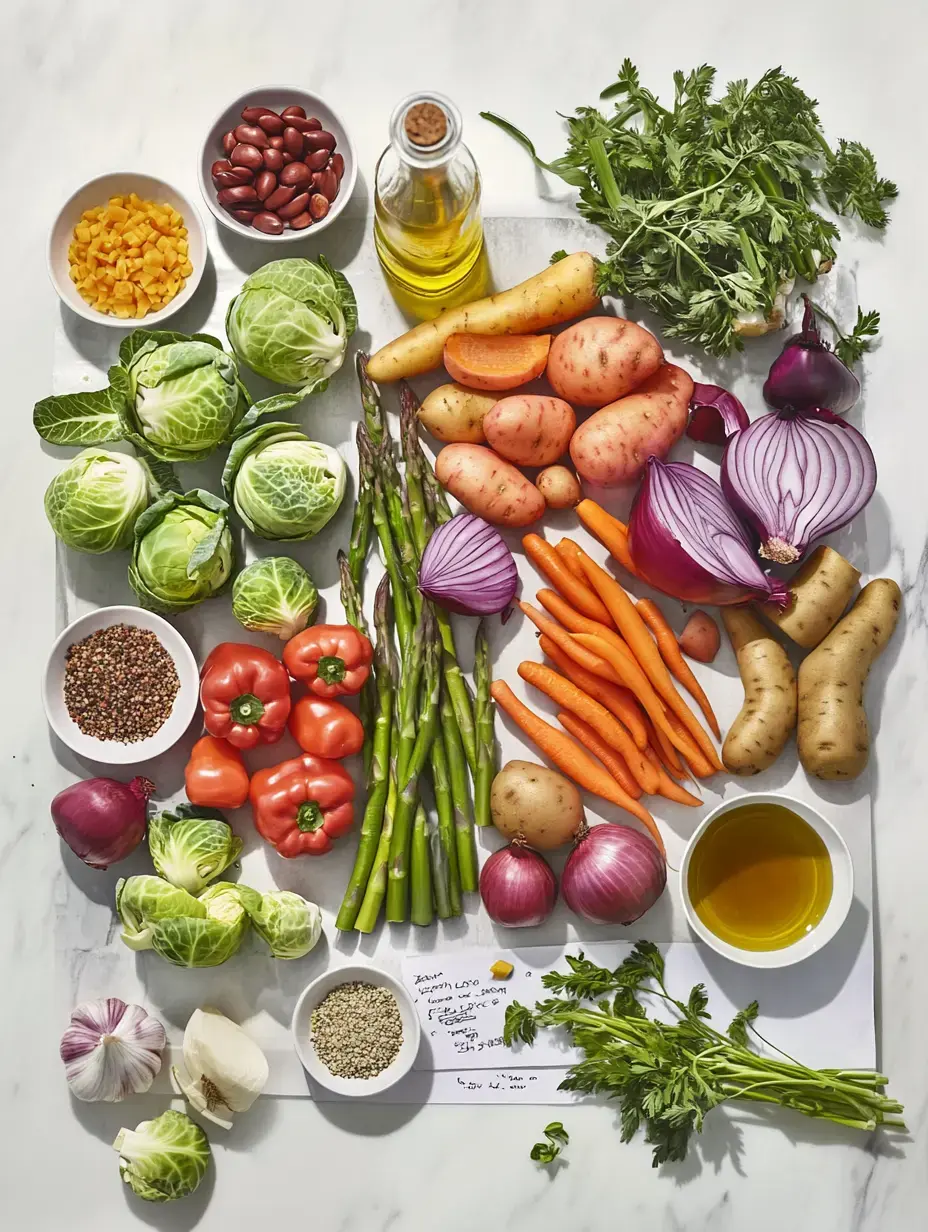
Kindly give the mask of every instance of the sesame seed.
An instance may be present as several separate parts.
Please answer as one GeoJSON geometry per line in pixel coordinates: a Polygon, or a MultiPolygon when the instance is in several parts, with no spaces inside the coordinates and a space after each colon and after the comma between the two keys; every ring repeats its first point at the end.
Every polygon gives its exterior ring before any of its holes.
{"type": "Polygon", "coordinates": [[[311,1042],[319,1058],[334,1076],[348,1078],[373,1078],[387,1068],[398,1054],[403,1041],[402,1022],[396,998],[388,989],[363,982],[348,982],[333,989],[318,1005],[311,1016],[311,1042]]]}

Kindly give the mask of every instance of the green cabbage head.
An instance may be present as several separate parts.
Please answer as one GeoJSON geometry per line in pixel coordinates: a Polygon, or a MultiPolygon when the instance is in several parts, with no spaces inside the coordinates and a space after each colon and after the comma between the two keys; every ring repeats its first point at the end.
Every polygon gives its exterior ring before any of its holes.
{"type": "Polygon", "coordinates": [[[265,539],[285,541],[306,540],[318,533],[337,511],[344,495],[346,480],[345,462],[333,447],[312,441],[291,423],[271,423],[253,429],[237,440],[230,452],[223,474],[223,488],[244,523],[252,532],[265,539]]]}
{"type": "Polygon", "coordinates": [[[318,604],[318,591],[306,570],[289,556],[263,558],[252,562],[235,577],[232,594],[233,615],[248,630],[273,634],[286,642],[309,625],[318,604]]]}
{"type": "Polygon", "coordinates": [[[187,804],[180,804],[171,811],[165,811],[150,817],[148,824],[148,844],[154,866],[162,878],[194,895],[198,894],[239,857],[243,844],[220,814],[214,811],[187,804]]]}
{"type": "Polygon", "coordinates": [[[234,354],[258,374],[280,384],[296,387],[306,393],[321,392],[344,361],[348,339],[357,326],[357,309],[353,290],[345,277],[320,256],[318,263],[302,258],[288,258],[266,264],[249,277],[228,308],[225,328],[234,354]]]}
{"type": "Polygon", "coordinates": [[[58,538],[69,547],[88,553],[102,553],[130,547],[135,523],[158,489],[147,466],[132,456],[93,446],[83,450],[60,471],[46,490],[44,501],[47,518],[58,538]]]}
{"type": "Polygon", "coordinates": [[[224,881],[208,887],[198,898],[158,877],[143,875],[119,880],[116,889],[116,908],[123,925],[122,940],[133,950],[152,949],[163,958],[177,966],[192,968],[216,966],[228,960],[237,952],[248,926],[248,917],[242,900],[258,902],[259,896],[256,891],[224,881]]]}
{"type": "Polygon", "coordinates": [[[112,1146],[120,1155],[120,1175],[138,1197],[151,1202],[163,1202],[187,1196],[197,1188],[206,1173],[211,1153],[207,1137],[203,1130],[184,1113],[169,1109],[156,1118],[139,1123],[135,1130],[121,1128],[112,1146]]]}
{"type": "Polygon", "coordinates": [[[234,563],[233,546],[228,523],[226,502],[199,488],[185,494],[167,492],[143,513],[135,525],[133,554],[129,569],[129,582],[144,607],[168,613],[183,611],[216,594],[229,583],[234,563]]]}

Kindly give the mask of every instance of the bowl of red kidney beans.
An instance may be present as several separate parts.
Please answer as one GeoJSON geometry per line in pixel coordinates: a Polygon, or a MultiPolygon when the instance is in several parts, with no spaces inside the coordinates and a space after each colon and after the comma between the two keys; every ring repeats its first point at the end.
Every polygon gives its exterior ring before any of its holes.
{"type": "Polygon", "coordinates": [[[227,106],[213,124],[201,151],[199,178],[204,199],[217,220],[232,231],[263,241],[284,241],[305,238],[329,225],[345,206],[354,187],[357,165],[350,138],[338,115],[319,97],[293,87],[269,87],[251,90],[227,106]]]}

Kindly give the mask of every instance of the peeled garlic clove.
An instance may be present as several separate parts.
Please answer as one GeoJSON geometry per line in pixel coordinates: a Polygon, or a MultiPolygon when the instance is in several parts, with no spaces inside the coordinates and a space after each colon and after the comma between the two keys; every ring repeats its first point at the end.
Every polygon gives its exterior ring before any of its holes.
{"type": "Polygon", "coordinates": [[[85,1002],[72,1011],[70,1024],[61,1038],[60,1053],[66,1069],[66,1078],[73,1094],[80,1100],[114,1102],[149,1090],[161,1067],[161,1056],[166,1040],[164,1027],[142,1007],[134,1004],[128,1005],[117,997],[85,1002]]]}
{"type": "Polygon", "coordinates": [[[261,1049],[242,1028],[215,1009],[203,1006],[192,1014],[185,1030],[183,1045],[183,1062],[172,1068],[172,1079],[176,1090],[187,1098],[193,1108],[218,1125],[228,1129],[232,1122],[232,1114],[247,1110],[264,1089],[269,1073],[267,1060],[261,1049]]]}

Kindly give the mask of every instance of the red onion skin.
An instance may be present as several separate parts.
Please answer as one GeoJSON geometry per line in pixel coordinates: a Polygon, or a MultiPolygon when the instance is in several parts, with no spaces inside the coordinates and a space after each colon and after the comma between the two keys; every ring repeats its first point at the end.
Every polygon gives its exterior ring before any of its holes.
{"type": "Polygon", "coordinates": [[[145,833],[148,798],[155,789],[150,780],[137,776],[128,784],[108,778],[96,778],[75,783],[58,793],[50,804],[52,819],[61,838],[80,859],[90,867],[103,870],[127,857],[140,843],[145,833]]]}
{"type": "Polygon", "coordinates": [[[601,823],[580,834],[563,870],[561,886],[565,901],[573,912],[592,922],[603,924],[630,924],[649,910],[660,897],[666,887],[666,864],[655,843],[627,825],[601,823]]]}
{"type": "Polygon", "coordinates": [[[851,409],[859,398],[860,385],[856,376],[822,341],[818,328],[813,307],[807,296],[803,296],[805,307],[801,331],[787,340],[780,355],[774,362],[763,387],[763,397],[768,404],[778,410],[799,412],[825,408],[841,416],[851,409]]]}
{"type": "Polygon", "coordinates": [[[489,915],[496,923],[509,927],[531,927],[542,923],[551,913],[557,900],[557,881],[549,865],[539,854],[522,843],[514,842],[491,855],[482,868],[479,883],[481,898],[489,915]]]}
{"type": "Polygon", "coordinates": [[[690,438],[698,442],[722,446],[734,432],[747,427],[750,421],[743,404],[729,391],[717,385],[696,383],[689,405],[690,415],[686,433],[690,438]]]}
{"type": "Polygon", "coordinates": [[[419,573],[419,591],[447,610],[458,614],[485,616],[500,612],[511,603],[518,585],[518,571],[512,554],[497,530],[484,520],[472,514],[459,514],[438,528],[432,535],[424,550],[419,573]]]}

